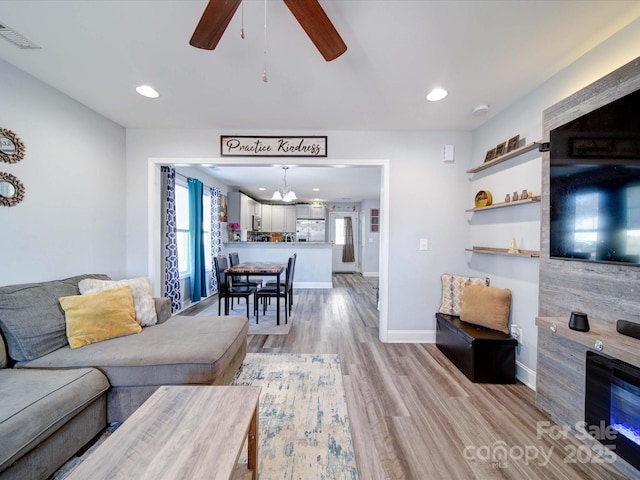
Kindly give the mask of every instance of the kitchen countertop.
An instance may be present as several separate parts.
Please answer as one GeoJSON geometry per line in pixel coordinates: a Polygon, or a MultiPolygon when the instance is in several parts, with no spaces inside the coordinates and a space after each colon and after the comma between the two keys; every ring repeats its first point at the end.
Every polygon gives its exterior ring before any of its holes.
{"type": "Polygon", "coordinates": [[[228,245],[256,245],[260,246],[281,245],[289,246],[293,245],[297,246],[306,245],[331,245],[331,242],[263,242],[238,241],[234,242],[223,242],[223,244],[228,245]]]}

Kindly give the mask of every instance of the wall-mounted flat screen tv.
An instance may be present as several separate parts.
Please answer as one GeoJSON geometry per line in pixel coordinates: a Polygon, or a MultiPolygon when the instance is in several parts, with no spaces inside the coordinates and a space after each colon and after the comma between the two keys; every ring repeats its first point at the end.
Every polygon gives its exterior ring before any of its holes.
{"type": "Polygon", "coordinates": [[[572,260],[640,265],[640,90],[630,94],[550,131],[550,257],[572,260]]]}

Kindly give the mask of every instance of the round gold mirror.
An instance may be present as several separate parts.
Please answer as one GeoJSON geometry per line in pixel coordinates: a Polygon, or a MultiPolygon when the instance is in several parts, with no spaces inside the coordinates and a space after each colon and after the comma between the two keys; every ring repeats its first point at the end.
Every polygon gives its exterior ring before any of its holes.
{"type": "Polygon", "coordinates": [[[0,160],[1,160],[7,163],[16,163],[24,158],[25,151],[25,147],[22,141],[11,131],[0,127],[0,160]]]}
{"type": "Polygon", "coordinates": [[[25,188],[21,181],[17,179],[14,175],[2,172],[0,172],[0,206],[13,206],[20,202],[24,198],[25,188]]]}

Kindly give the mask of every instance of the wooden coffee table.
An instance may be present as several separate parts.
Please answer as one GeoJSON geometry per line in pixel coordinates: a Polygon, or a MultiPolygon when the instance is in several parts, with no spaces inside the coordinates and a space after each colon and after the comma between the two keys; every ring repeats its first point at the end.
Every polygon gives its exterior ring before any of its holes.
{"type": "Polygon", "coordinates": [[[70,474],[69,480],[104,479],[230,479],[243,478],[256,480],[258,469],[257,437],[258,433],[258,411],[260,387],[230,386],[162,386],[70,474]],[[246,467],[237,464],[244,442],[248,437],[248,462],[246,467]]]}

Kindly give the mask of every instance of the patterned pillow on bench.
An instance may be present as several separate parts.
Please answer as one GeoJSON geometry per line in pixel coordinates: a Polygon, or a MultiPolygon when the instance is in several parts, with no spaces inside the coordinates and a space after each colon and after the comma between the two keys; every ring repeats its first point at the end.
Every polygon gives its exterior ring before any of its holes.
{"type": "Polygon", "coordinates": [[[483,278],[475,277],[469,277],[447,274],[441,275],[442,283],[442,297],[441,306],[438,312],[445,314],[459,316],[461,311],[461,298],[465,287],[469,285],[478,285],[489,286],[490,280],[488,277],[483,278]]]}

